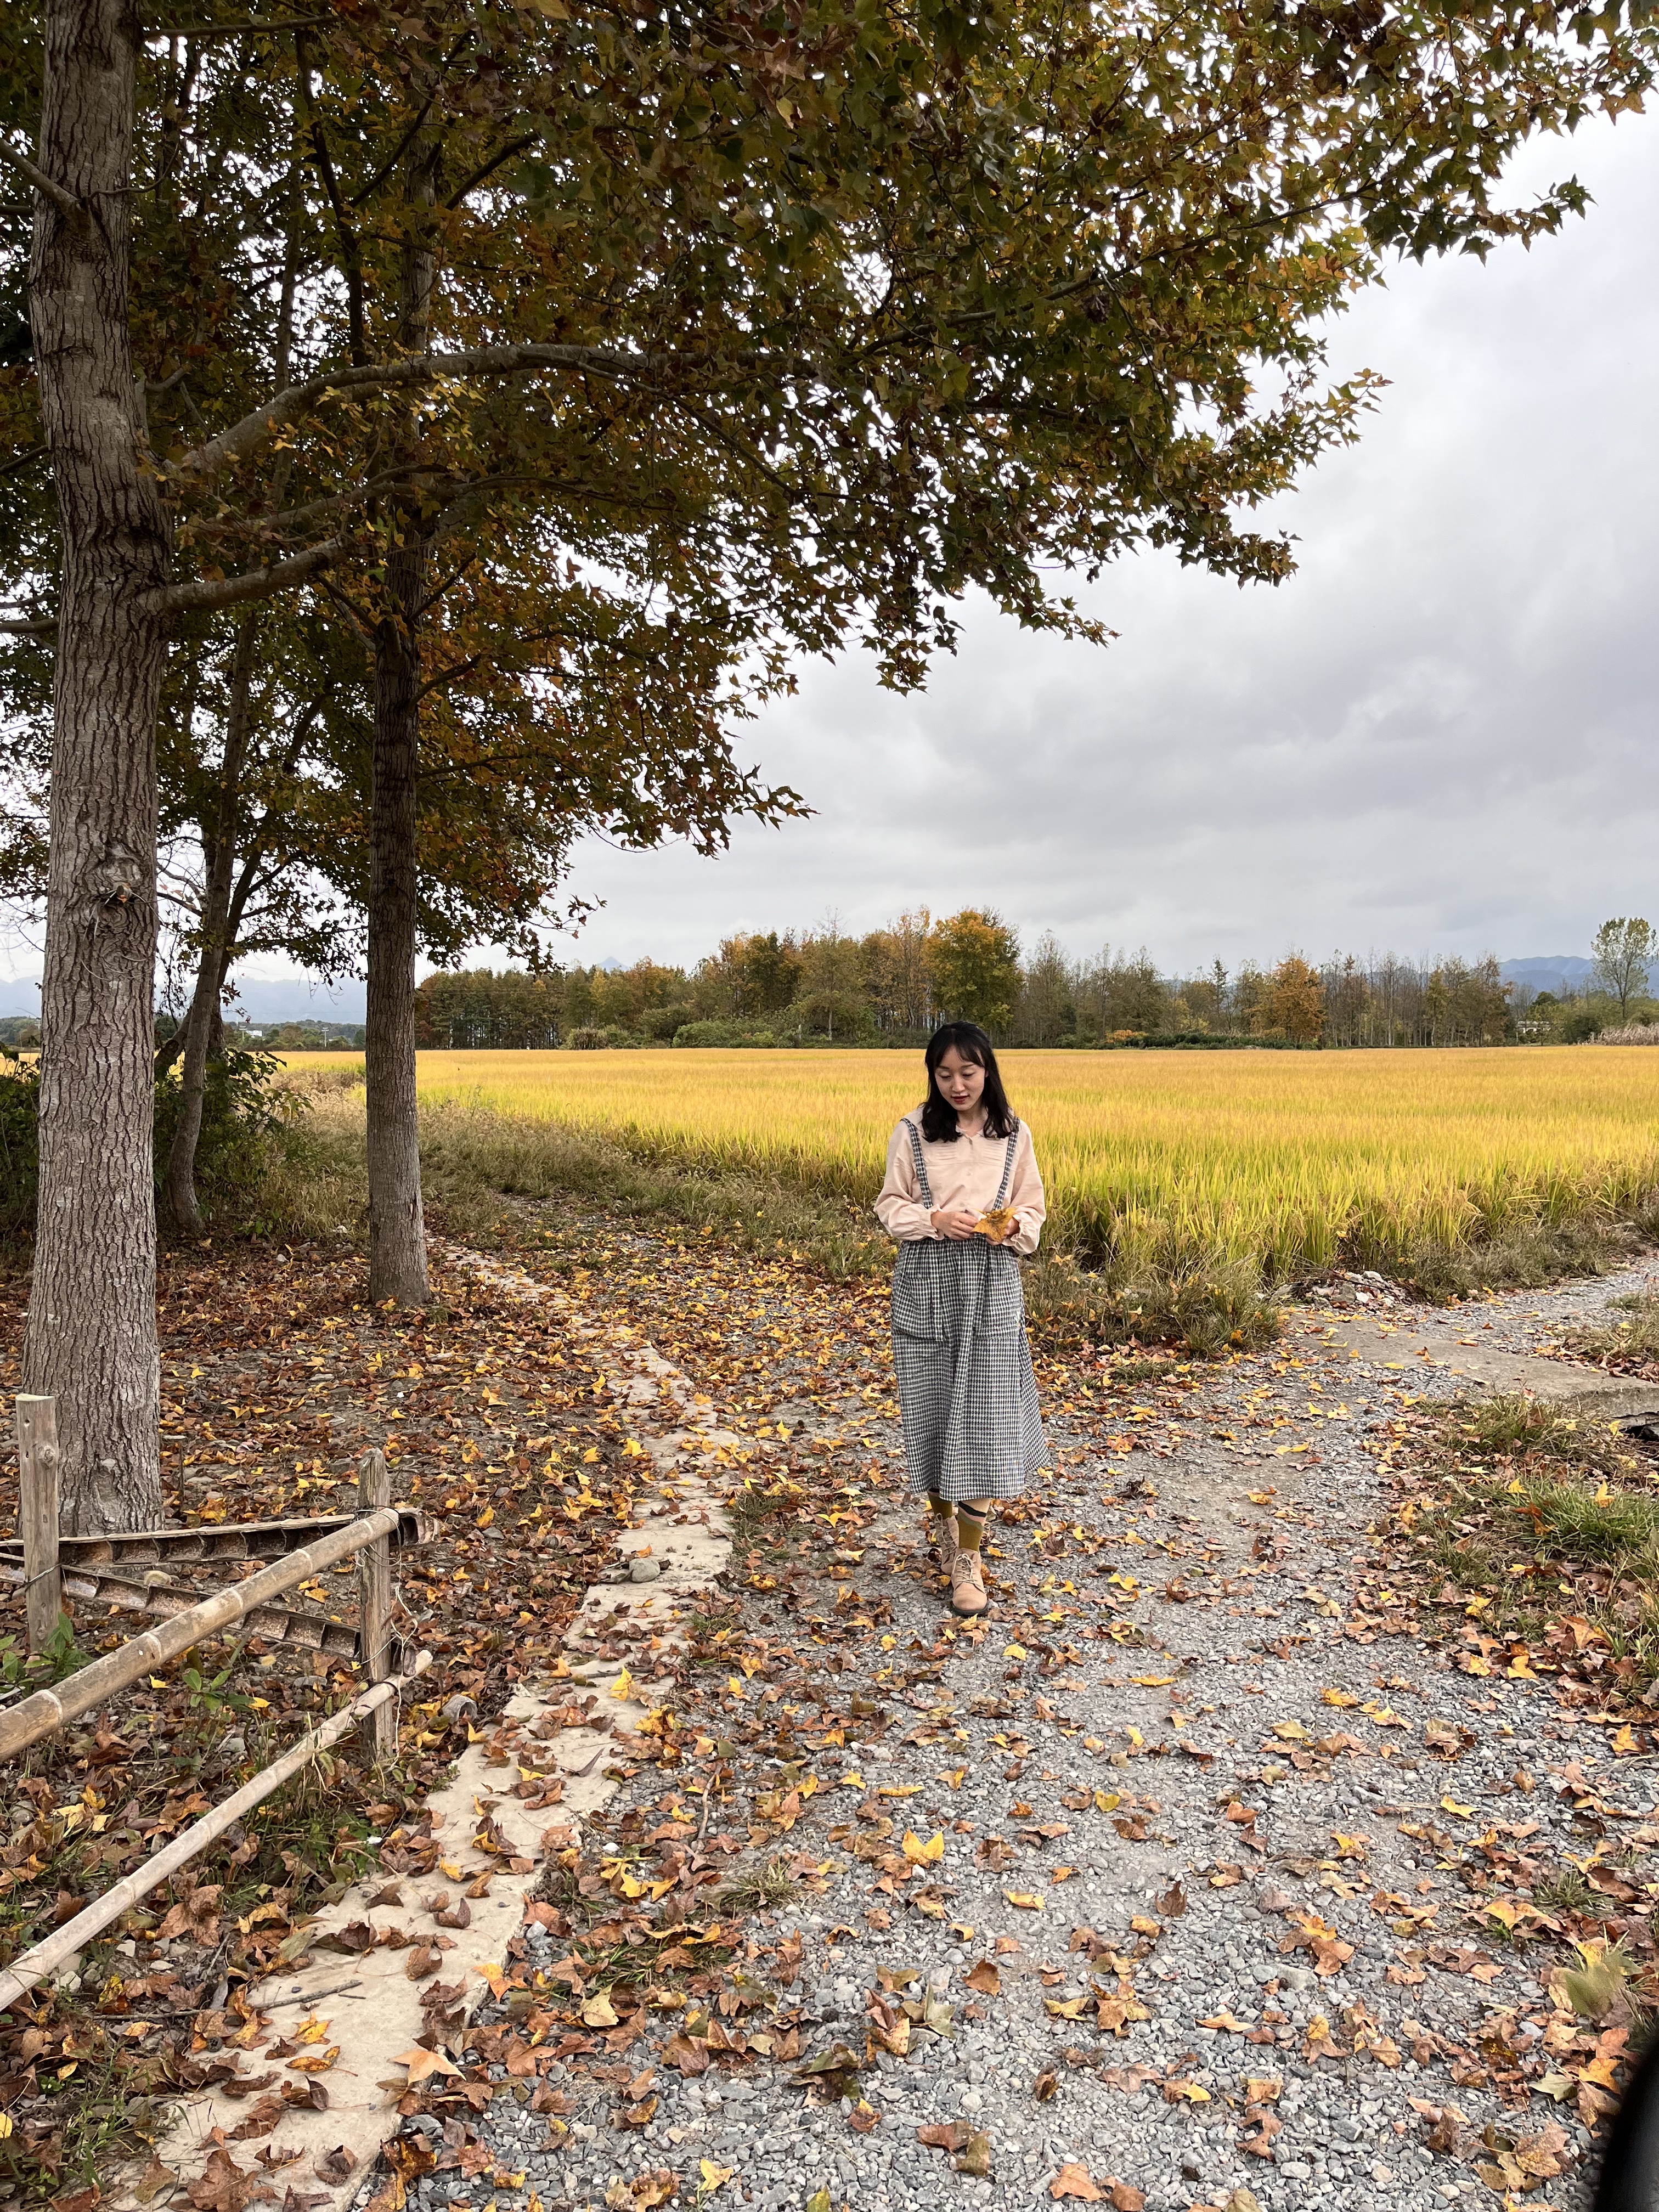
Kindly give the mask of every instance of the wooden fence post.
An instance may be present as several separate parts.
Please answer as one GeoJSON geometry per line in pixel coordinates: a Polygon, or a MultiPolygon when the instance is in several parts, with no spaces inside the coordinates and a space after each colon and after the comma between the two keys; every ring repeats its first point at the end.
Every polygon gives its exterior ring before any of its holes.
{"type": "MultiPolygon", "coordinates": [[[[368,1684],[376,1684],[390,1677],[390,1614],[392,1600],[389,1539],[382,1537],[364,1548],[359,1556],[360,1645],[368,1684]]],[[[394,1761],[398,1746],[398,1709],[396,1698],[380,1705],[361,1723],[358,1733],[360,1755],[372,1766],[394,1761]]],[[[360,1464],[358,1510],[368,1515],[391,1504],[390,1475],[381,1450],[367,1452],[360,1464]]]]}
{"type": "Polygon", "coordinates": [[[15,1402],[20,1469],[19,1527],[27,1583],[26,1609],[27,1642],[31,1655],[42,1655],[56,1634],[62,1608],[58,1555],[59,1536],[59,1450],[57,1439],[56,1398],[49,1395],[20,1395],[15,1402]]]}

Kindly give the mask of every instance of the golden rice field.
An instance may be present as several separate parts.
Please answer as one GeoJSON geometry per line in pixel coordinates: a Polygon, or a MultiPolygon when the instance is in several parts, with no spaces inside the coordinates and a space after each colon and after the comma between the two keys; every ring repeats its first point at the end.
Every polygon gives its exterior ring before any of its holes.
{"type": "MultiPolygon", "coordinates": [[[[1002,1056],[1011,1099],[1034,1131],[1057,1243],[1132,1263],[1183,1267],[1212,1253],[1250,1259],[1280,1278],[1349,1255],[1382,1266],[1425,1245],[1456,1247],[1521,1224],[1629,1212],[1659,1189],[1659,1049],[1583,1047],[1386,1053],[1012,1052],[1002,1056]]],[[[920,1100],[920,1058],[894,1053],[682,1050],[589,1053],[422,1053],[418,1064],[422,1098],[605,1133],[650,1156],[781,1175],[863,1200],[875,1193],[892,1122],[920,1100]]]]}

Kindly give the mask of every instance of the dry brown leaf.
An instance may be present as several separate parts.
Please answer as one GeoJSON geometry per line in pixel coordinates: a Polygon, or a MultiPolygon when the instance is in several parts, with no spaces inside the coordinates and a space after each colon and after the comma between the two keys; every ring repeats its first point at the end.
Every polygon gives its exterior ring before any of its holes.
{"type": "Polygon", "coordinates": [[[1085,2166],[1075,2161],[1062,2166],[1050,2185],[1049,2192],[1052,2198],[1095,2202],[1105,2202],[1105,2194],[1095,2183],[1085,2166]]]}

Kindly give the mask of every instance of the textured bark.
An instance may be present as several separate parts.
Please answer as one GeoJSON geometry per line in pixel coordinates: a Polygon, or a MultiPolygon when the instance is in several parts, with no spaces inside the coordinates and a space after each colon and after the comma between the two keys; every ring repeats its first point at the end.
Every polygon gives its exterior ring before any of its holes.
{"type": "Polygon", "coordinates": [[[82,221],[38,198],[30,268],[31,320],[43,424],[51,449],[63,550],[55,680],[49,886],[43,982],[39,1227],[24,1356],[25,1389],[58,1399],[64,1523],[75,1534],[161,1522],[152,1142],[153,990],[156,935],[155,725],[166,645],[160,622],[143,603],[167,583],[167,542],[161,506],[143,466],[143,428],[128,339],[129,183],[137,22],[125,0],[48,0],[41,13],[45,64],[39,166],[85,210],[82,221]]]}
{"type": "MultiPolygon", "coordinates": [[[[414,972],[416,933],[416,842],[422,624],[429,565],[429,534],[412,505],[397,517],[398,536],[386,560],[384,609],[374,637],[374,726],[371,801],[366,1060],[371,1300],[424,1304],[428,1291],[421,1184],[416,1086],[414,972]]],[[[434,270],[429,223],[434,197],[431,151],[422,137],[410,150],[406,232],[400,270],[399,343],[412,355],[428,350],[434,270]]],[[[416,458],[412,429],[396,462],[416,458]]]]}
{"type": "Polygon", "coordinates": [[[222,1049],[220,996],[228,963],[229,918],[240,823],[241,776],[248,744],[252,676],[257,652],[260,615],[252,611],[239,623],[234,648],[216,821],[207,845],[207,866],[198,976],[184,1030],[179,1109],[168,1155],[167,1196],[175,1225],[185,1233],[199,1234],[203,1227],[195,1188],[195,1164],[202,1124],[207,1070],[216,1049],[222,1049]]]}
{"type": "Polygon", "coordinates": [[[421,668],[418,623],[428,564],[425,540],[412,531],[386,562],[386,588],[390,605],[376,634],[366,1037],[366,1055],[371,1300],[420,1305],[428,1297],[416,1091],[414,971],[416,911],[416,834],[421,668]]]}

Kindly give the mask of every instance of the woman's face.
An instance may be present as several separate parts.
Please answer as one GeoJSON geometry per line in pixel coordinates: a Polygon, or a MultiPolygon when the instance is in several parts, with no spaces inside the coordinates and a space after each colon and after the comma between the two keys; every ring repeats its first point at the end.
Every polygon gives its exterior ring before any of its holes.
{"type": "Polygon", "coordinates": [[[964,1056],[954,1045],[949,1048],[936,1066],[935,1079],[939,1092],[949,1105],[959,1114],[972,1108],[981,1098],[987,1073],[981,1064],[964,1056]]]}

